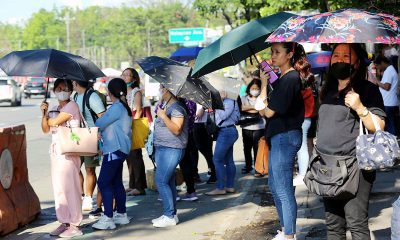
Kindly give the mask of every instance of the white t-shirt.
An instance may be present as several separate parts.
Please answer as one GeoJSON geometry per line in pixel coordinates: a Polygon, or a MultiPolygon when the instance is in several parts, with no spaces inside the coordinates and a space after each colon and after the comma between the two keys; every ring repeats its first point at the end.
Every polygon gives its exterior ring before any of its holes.
{"type": "Polygon", "coordinates": [[[389,83],[391,84],[391,88],[387,91],[382,88],[379,88],[380,91],[382,95],[384,103],[384,106],[399,106],[399,101],[397,96],[398,80],[398,75],[395,69],[392,65],[391,65],[386,68],[386,69],[383,74],[381,82],[382,84],[389,83]]]}

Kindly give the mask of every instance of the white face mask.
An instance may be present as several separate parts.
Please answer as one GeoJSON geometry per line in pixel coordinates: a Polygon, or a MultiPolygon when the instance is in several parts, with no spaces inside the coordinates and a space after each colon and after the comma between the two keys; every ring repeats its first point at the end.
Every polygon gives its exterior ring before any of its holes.
{"type": "Polygon", "coordinates": [[[62,91],[60,92],[56,92],[55,94],[58,100],[63,101],[69,100],[72,93],[73,92],[66,92],[62,91]]]}
{"type": "Polygon", "coordinates": [[[255,97],[258,97],[260,95],[260,91],[258,90],[250,90],[250,94],[255,97]]]}

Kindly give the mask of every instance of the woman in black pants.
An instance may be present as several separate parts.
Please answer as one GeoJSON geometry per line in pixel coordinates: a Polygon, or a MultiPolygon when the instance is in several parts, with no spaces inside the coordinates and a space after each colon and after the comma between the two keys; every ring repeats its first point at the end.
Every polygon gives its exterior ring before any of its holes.
{"type": "MultiPolygon", "coordinates": [[[[377,86],[366,80],[367,69],[364,59],[366,59],[366,52],[362,48],[360,44],[338,44],[333,48],[331,59],[331,63],[326,84],[323,86],[320,97],[321,103],[318,114],[319,114],[316,148],[322,157],[324,155],[327,162],[330,158],[325,156],[344,156],[356,157],[356,140],[359,134],[359,124],[361,120],[371,134],[376,131],[372,118],[373,117],[377,119],[382,130],[386,122],[384,121],[385,115],[383,101],[382,97],[377,86]]],[[[360,175],[357,192],[354,196],[343,199],[332,199],[324,198],[324,203],[325,209],[328,240],[346,240],[346,229],[350,230],[353,240],[371,240],[368,225],[368,210],[370,194],[375,177],[375,171],[366,171],[360,170],[360,175]]]]}
{"type": "MultiPolygon", "coordinates": [[[[246,95],[240,98],[241,103],[240,105],[241,114],[245,113],[253,114],[260,119],[256,122],[245,125],[242,125],[242,132],[245,161],[245,166],[242,170],[242,174],[246,174],[252,171],[253,167],[253,160],[254,158],[254,166],[255,164],[258,147],[258,142],[264,134],[265,124],[265,120],[259,116],[259,111],[255,110],[254,106],[256,102],[257,98],[260,94],[261,90],[261,79],[253,79],[248,85],[246,91],[246,95]],[[253,158],[252,152],[252,150],[254,154],[253,158]]],[[[261,177],[262,175],[255,171],[254,176],[257,177],[261,177]]]]}

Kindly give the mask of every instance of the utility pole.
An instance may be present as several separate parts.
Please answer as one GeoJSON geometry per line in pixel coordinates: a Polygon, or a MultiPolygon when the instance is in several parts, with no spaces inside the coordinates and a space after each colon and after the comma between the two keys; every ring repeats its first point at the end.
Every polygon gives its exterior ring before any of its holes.
{"type": "Polygon", "coordinates": [[[70,52],[71,48],[70,50],[70,22],[72,19],[70,18],[70,14],[68,10],[64,19],[64,20],[66,24],[66,38],[67,52],[70,52]]]}
{"type": "Polygon", "coordinates": [[[18,40],[18,49],[21,50],[22,50],[22,40],[18,40]]]}
{"type": "Polygon", "coordinates": [[[56,49],[59,50],[60,50],[59,44],[60,40],[59,42],[60,39],[58,35],[56,38],[56,49]]]}
{"type": "Polygon", "coordinates": [[[86,43],[85,34],[85,30],[83,30],[81,31],[82,39],[82,44],[83,54],[82,54],[85,58],[86,56],[86,43]]]}

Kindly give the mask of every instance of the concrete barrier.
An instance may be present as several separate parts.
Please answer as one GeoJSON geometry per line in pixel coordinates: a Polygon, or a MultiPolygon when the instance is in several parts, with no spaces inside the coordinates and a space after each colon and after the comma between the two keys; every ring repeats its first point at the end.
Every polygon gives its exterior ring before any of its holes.
{"type": "Polygon", "coordinates": [[[29,182],[28,175],[26,145],[26,139],[25,126],[23,125],[9,128],[0,128],[0,236],[4,235],[15,230],[19,227],[27,224],[35,219],[40,212],[40,203],[37,196],[29,182]]]}

